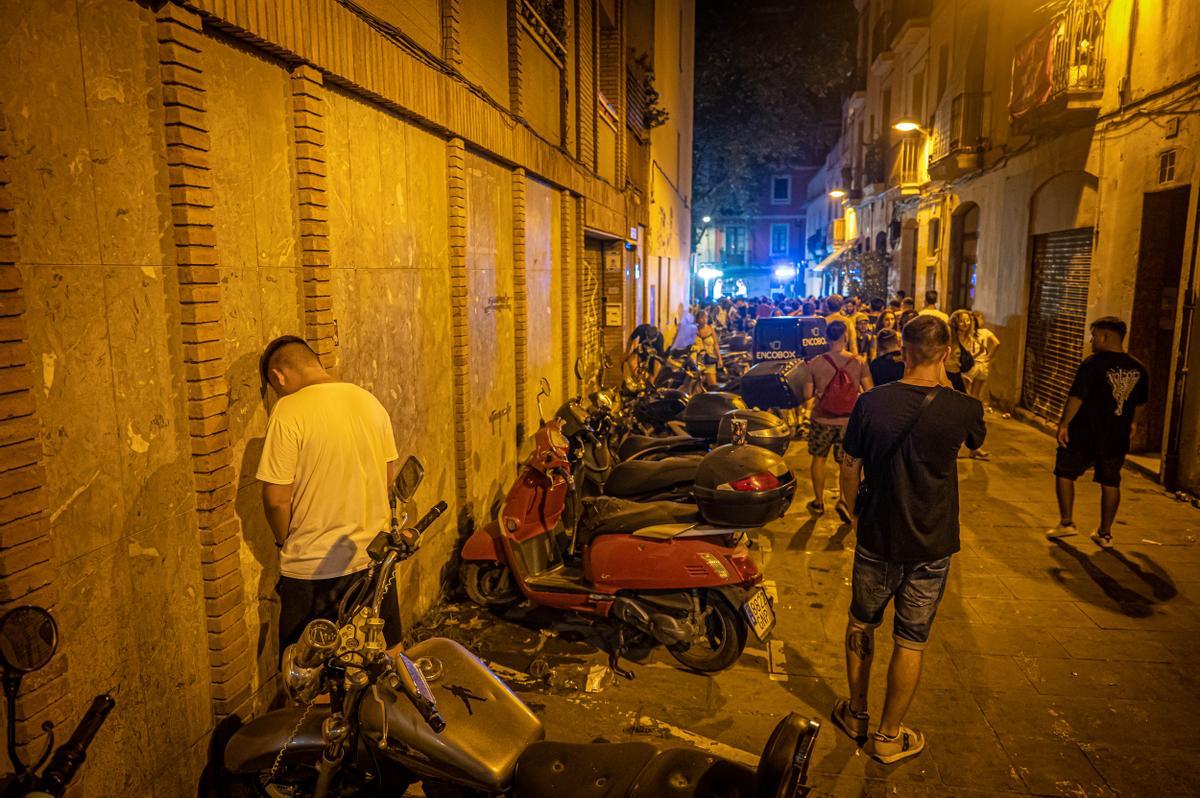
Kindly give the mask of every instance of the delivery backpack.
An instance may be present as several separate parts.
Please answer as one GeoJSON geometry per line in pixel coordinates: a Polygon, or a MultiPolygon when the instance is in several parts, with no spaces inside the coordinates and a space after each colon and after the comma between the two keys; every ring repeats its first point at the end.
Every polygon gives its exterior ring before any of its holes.
{"type": "Polygon", "coordinates": [[[835,369],[835,373],[818,401],[817,406],[822,416],[829,417],[848,417],[851,413],[859,395],[859,390],[845,369],[851,361],[847,361],[847,365],[839,368],[835,360],[828,355],[821,356],[835,369]]]}

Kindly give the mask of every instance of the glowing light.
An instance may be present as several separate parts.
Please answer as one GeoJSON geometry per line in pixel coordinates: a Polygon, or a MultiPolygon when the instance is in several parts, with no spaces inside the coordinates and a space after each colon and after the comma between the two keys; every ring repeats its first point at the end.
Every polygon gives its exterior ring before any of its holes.
{"type": "Polygon", "coordinates": [[[723,271],[709,266],[704,266],[699,269],[697,273],[703,280],[707,281],[715,279],[723,276],[723,271]]]}
{"type": "Polygon", "coordinates": [[[702,217],[702,221],[704,224],[708,224],[712,222],[712,217],[707,215],[706,215],[702,217]]]}
{"type": "Polygon", "coordinates": [[[794,266],[782,266],[776,267],[774,271],[774,275],[777,280],[784,281],[788,281],[794,279],[797,274],[797,270],[794,266]]]}
{"type": "Polygon", "coordinates": [[[892,125],[894,130],[906,133],[921,130],[920,126],[918,122],[909,118],[902,118],[892,125]]]}
{"type": "Polygon", "coordinates": [[[846,197],[846,192],[842,189],[836,188],[828,192],[829,196],[834,199],[840,199],[846,197]]]}

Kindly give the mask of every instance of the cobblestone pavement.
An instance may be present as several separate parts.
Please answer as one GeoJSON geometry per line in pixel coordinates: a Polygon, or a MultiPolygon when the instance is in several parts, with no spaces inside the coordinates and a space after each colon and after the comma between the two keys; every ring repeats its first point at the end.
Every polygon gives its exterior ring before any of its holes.
{"type": "MultiPolygon", "coordinates": [[[[991,462],[960,460],[963,551],[954,558],[949,585],[937,619],[917,696],[907,721],[928,735],[928,750],[906,763],[886,767],[871,761],[829,723],[824,724],[809,777],[817,796],[977,796],[1011,794],[1082,796],[1200,796],[1200,735],[1193,733],[1200,705],[1200,511],[1174,499],[1143,477],[1127,472],[1114,551],[1101,551],[1085,536],[1098,517],[1098,486],[1080,481],[1077,517],[1083,535],[1054,543],[1041,534],[1055,522],[1051,438],[1021,423],[989,415],[991,462]]],[[[808,454],[797,444],[789,457],[801,483],[792,512],[756,535],[777,598],[778,626],[768,646],[752,642],[736,666],[711,678],[682,671],[660,648],[633,665],[635,681],[616,680],[596,647],[600,631],[580,620],[520,607],[499,617],[463,604],[450,605],[432,620],[437,633],[458,638],[501,669],[522,697],[544,717],[549,738],[582,741],[632,739],[649,735],[696,743],[750,761],[784,713],[795,711],[825,719],[835,698],[846,694],[841,642],[848,605],[853,533],[830,512],[815,520],[806,513],[808,454]]],[[[879,635],[871,708],[877,718],[891,645],[889,617],[879,635]]]]}

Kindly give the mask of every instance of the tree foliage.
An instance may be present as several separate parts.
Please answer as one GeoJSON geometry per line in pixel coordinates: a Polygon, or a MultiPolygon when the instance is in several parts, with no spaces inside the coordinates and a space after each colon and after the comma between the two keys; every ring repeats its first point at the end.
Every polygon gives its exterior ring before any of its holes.
{"type": "Polygon", "coordinates": [[[771,171],[818,163],[836,138],[842,96],[849,85],[854,63],[855,13],[850,0],[698,0],[697,11],[694,182],[694,215],[751,213],[766,174],[771,171]]]}

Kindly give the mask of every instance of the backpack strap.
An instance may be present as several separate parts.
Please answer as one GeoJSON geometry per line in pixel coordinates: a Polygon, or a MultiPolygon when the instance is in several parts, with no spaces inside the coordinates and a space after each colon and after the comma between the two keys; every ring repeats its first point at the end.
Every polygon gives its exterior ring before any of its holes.
{"type": "Polygon", "coordinates": [[[845,370],[848,366],[850,361],[840,368],[828,353],[821,356],[824,359],[835,369],[835,373],[834,377],[836,378],[837,374],[845,370]]]}

